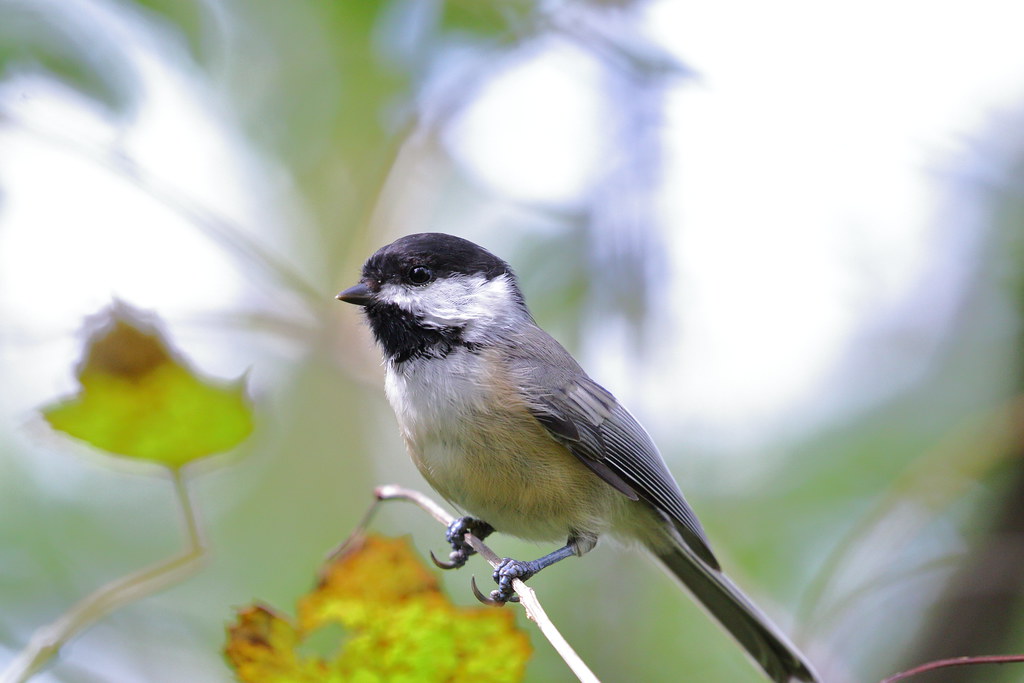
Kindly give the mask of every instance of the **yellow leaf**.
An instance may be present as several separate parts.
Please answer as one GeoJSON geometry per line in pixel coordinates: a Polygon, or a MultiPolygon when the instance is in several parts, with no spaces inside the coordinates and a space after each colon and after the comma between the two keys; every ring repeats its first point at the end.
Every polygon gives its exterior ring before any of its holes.
{"type": "Polygon", "coordinates": [[[43,415],[52,427],[110,453],[153,461],[174,468],[201,457],[230,449],[246,438],[252,430],[252,413],[241,383],[222,383],[202,378],[171,351],[161,334],[125,304],[117,304],[101,314],[99,326],[87,341],[85,354],[77,372],[81,392],[74,396],[43,409],[43,415]]]}
{"type": "Polygon", "coordinates": [[[297,635],[291,624],[268,607],[257,605],[240,610],[238,623],[229,628],[229,642],[225,653],[234,664],[239,679],[245,681],[316,683],[323,681],[323,667],[313,662],[302,662],[296,656],[295,648],[299,645],[297,635]]]}
{"type": "Polygon", "coordinates": [[[527,636],[515,626],[514,611],[491,608],[463,608],[452,605],[440,591],[436,577],[419,561],[406,540],[368,536],[353,541],[324,567],[318,587],[300,600],[294,625],[261,606],[240,610],[238,624],[230,629],[226,652],[240,680],[246,683],[321,681],[457,681],[462,680],[508,682],[521,680],[531,650],[527,636]],[[301,644],[313,633],[336,624],[344,628],[345,635],[332,657],[302,656],[301,644]],[[259,646],[254,648],[249,624],[259,623],[259,646]]]}

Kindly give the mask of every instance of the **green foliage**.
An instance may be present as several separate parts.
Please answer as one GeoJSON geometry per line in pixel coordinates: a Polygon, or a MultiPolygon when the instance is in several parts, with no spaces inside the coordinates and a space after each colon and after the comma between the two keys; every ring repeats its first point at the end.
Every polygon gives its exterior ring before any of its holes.
{"type": "Polygon", "coordinates": [[[521,36],[525,26],[534,21],[535,3],[528,0],[515,0],[504,2],[479,2],[475,0],[452,0],[442,3],[439,25],[450,31],[464,32],[478,38],[490,39],[502,42],[508,42],[521,36]]]}
{"type": "Polygon", "coordinates": [[[226,655],[243,683],[282,683],[294,681],[422,681],[426,680],[521,681],[531,650],[527,636],[516,627],[513,611],[490,608],[461,608],[454,605],[441,593],[435,575],[419,561],[406,540],[370,536],[353,539],[323,569],[316,588],[300,600],[297,619],[293,622],[266,606],[256,605],[239,610],[237,623],[230,627],[226,655]],[[347,636],[335,650],[336,654],[327,658],[303,654],[303,641],[330,625],[342,625],[347,636]]]}
{"type": "Polygon", "coordinates": [[[209,0],[134,0],[134,4],[141,10],[150,13],[163,22],[168,24],[185,39],[190,51],[198,61],[205,62],[215,55],[220,54],[216,48],[222,47],[222,37],[215,37],[215,31],[218,24],[211,12],[209,0]]]}
{"type": "Polygon", "coordinates": [[[252,413],[241,383],[227,385],[201,378],[182,359],[176,358],[159,332],[142,321],[134,311],[120,303],[103,314],[101,324],[88,341],[86,353],[77,374],[81,389],[78,395],[43,409],[44,418],[56,429],[109,453],[151,461],[173,468],[180,467],[196,459],[233,448],[252,432],[252,413]]]}
{"type": "MultiPolygon", "coordinates": [[[[482,188],[447,155],[447,127],[499,71],[533,48],[559,42],[593,56],[607,83],[636,79],[656,89],[681,71],[644,39],[563,20],[593,12],[630,14],[645,3],[617,0],[571,3],[468,0],[136,0],[81,2],[0,0],[0,79],[28,73],[53,78],[110,112],[110,140],[74,139],[65,151],[103,174],[117,173],[188,218],[236,259],[263,308],[244,300],[193,328],[250,352],[270,338],[273,349],[252,366],[266,383],[267,416],[251,446],[257,456],[205,480],[202,492],[218,503],[208,521],[217,556],[200,577],[147,604],[158,608],[122,612],[120,626],[95,635],[92,665],[120,646],[151,657],[164,680],[174,679],[174,664],[188,659],[207,681],[227,677],[217,653],[225,613],[255,595],[273,604],[291,604],[316,562],[360,512],[365,494],[381,480],[418,481],[385,405],[376,358],[353,312],[331,303],[332,293],[350,283],[362,258],[396,233],[414,226],[458,232],[480,224],[504,233],[537,318],[571,347],[599,349],[609,318],[619,317],[633,330],[649,318],[645,279],[660,247],[652,222],[625,223],[628,242],[648,245],[626,253],[605,240],[612,231],[594,198],[569,206],[513,206],[512,220],[492,218],[513,203],[482,188]],[[164,176],[160,158],[136,159],[128,119],[148,85],[128,49],[96,18],[102,12],[128,22],[161,70],[207,94],[241,159],[254,160],[250,190],[275,219],[227,218],[192,197],[170,197],[146,180],[164,176]],[[252,221],[241,230],[223,230],[230,220],[252,221]]],[[[795,617],[853,677],[888,671],[922,621],[920,605],[884,604],[893,585],[900,597],[929,595],[920,559],[960,549],[972,529],[953,503],[964,499],[988,510],[1001,490],[979,466],[996,457],[983,436],[1003,433],[987,426],[964,443],[955,437],[967,414],[997,412],[1006,385],[1019,383],[1018,353],[992,340],[1020,319],[984,317],[994,299],[991,287],[962,304],[962,317],[917,387],[888,386],[873,408],[856,407],[847,424],[807,438],[798,415],[791,426],[803,444],[783,438],[750,454],[721,456],[690,423],[662,429],[657,439],[733,575],[788,627],[801,600],[824,594],[795,617]],[[836,645],[834,633],[860,633],[836,645]],[[960,457],[935,457],[947,447],[960,457]]],[[[162,482],[135,479],[126,487],[118,470],[72,460],[66,480],[38,475],[63,456],[10,422],[0,434],[0,544],[15,560],[0,579],[6,648],[22,647],[57,595],[79,594],[81,583],[149,560],[177,530],[152,494],[162,482]],[[130,509],[132,525],[116,526],[130,509]]],[[[81,392],[45,411],[53,427],[104,450],[179,468],[194,458],[231,448],[251,431],[253,417],[239,385],[202,379],[152,327],[132,316],[104,325],[78,370],[81,392]]],[[[671,581],[636,556],[603,544],[586,558],[538,577],[535,584],[553,620],[605,680],[667,680],[685,670],[698,680],[759,681],[758,674],[671,581]]],[[[293,621],[259,605],[239,615],[238,655],[250,657],[259,680],[359,680],[387,638],[399,639],[383,664],[446,667],[457,649],[485,628],[463,613],[380,595],[332,598],[314,591],[293,621]]],[[[849,340],[864,356],[902,358],[907,346],[929,348],[910,327],[886,327],[883,309],[876,336],[849,340]]],[[[50,330],[32,328],[4,310],[0,354],[5,370],[50,330]]],[[[1005,205],[1002,276],[1019,287],[1021,202],[1005,205]]],[[[21,93],[5,87],[0,122],[4,136],[47,123],[14,117],[21,93]]],[[[527,666],[530,680],[564,680],[565,665],[545,647],[527,666]]],[[[806,409],[861,395],[824,377],[806,409]]],[[[402,514],[387,513],[393,530],[428,539],[438,532],[402,514]]],[[[964,270],[992,271],[992,259],[966,250],[964,270]]],[[[533,557],[538,547],[501,538],[503,553],[533,557]]],[[[55,676],[72,680],[81,650],[65,658],[55,676]]],[[[628,136],[606,167],[625,168],[628,136]]],[[[653,140],[684,119],[655,119],[653,140]]],[[[596,195],[635,197],[609,182],[596,195]]],[[[622,89],[614,105],[626,110],[636,90],[622,89]]],[[[609,139],[638,119],[610,121],[609,139]]],[[[472,679],[494,673],[493,661],[479,662],[472,679]]],[[[7,381],[4,398],[17,406],[18,383],[7,381]]],[[[466,576],[451,574],[452,590],[465,590],[466,576]]],[[[993,146],[1010,154],[1002,131],[993,146]]],[[[3,228],[4,246],[19,243],[3,228]]],[[[46,188],[60,202],[63,187],[46,188]]]]}

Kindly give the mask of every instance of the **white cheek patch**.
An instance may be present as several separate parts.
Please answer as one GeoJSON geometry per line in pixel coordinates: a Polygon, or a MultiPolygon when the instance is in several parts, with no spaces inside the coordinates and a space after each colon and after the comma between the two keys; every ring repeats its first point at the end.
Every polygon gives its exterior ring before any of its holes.
{"type": "Polygon", "coordinates": [[[472,341],[478,327],[486,327],[486,323],[493,322],[505,323],[509,317],[521,317],[518,302],[508,275],[501,275],[490,280],[480,275],[442,277],[424,286],[412,286],[392,283],[384,284],[378,296],[381,301],[391,303],[412,314],[425,326],[436,328],[463,327],[466,340],[472,341]]]}

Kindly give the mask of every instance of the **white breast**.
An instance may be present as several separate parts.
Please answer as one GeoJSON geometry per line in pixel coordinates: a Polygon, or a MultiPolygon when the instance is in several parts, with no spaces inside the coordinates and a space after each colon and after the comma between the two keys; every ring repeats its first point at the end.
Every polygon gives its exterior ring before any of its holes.
{"type": "Polygon", "coordinates": [[[484,409],[490,395],[483,385],[483,379],[488,373],[481,356],[473,354],[462,348],[456,348],[445,358],[419,358],[402,363],[397,369],[390,364],[387,369],[385,383],[386,394],[398,419],[404,437],[413,445],[421,449],[438,436],[448,435],[452,438],[464,431],[467,417],[484,409]]]}
{"type": "Polygon", "coordinates": [[[414,462],[433,488],[453,504],[502,531],[535,540],[562,540],[575,531],[599,536],[607,526],[607,508],[613,496],[628,501],[592,473],[544,430],[515,393],[491,355],[458,348],[446,357],[414,359],[387,369],[386,390],[414,462]]]}
{"type": "MultiPolygon", "coordinates": [[[[480,356],[458,347],[444,358],[418,358],[387,369],[385,385],[387,396],[397,417],[400,429],[414,463],[433,488],[450,502],[478,517],[482,517],[484,511],[473,502],[477,492],[467,482],[478,481],[481,469],[491,466],[480,459],[484,454],[478,444],[495,441],[479,434],[480,416],[489,413],[487,407],[491,393],[483,379],[488,373],[485,361],[480,356]]],[[[500,461],[503,453],[495,453],[493,447],[488,454],[500,461]]]]}

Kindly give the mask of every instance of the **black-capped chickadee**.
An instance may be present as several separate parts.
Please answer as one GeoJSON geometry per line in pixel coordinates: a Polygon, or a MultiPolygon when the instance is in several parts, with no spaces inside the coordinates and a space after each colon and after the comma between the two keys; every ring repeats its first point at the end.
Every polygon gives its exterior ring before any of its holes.
{"type": "Polygon", "coordinates": [[[647,433],[613,395],[593,381],[559,343],[537,326],[528,310],[509,264],[474,243],[443,233],[409,234],[380,249],[364,263],[361,282],[337,295],[341,301],[363,306],[373,334],[382,349],[386,366],[386,392],[413,460],[430,485],[448,501],[472,516],[455,521],[447,535],[453,549],[450,566],[461,566],[472,551],[462,541],[467,530],[482,538],[495,530],[533,541],[567,540],[565,546],[533,562],[505,559],[494,575],[498,585],[490,600],[501,603],[514,598],[512,579],[526,579],[559,560],[591,550],[603,534],[639,542],[649,549],[735,638],[774,681],[817,681],[811,665],[774,624],[722,573],[701,526],[647,433]]]}

